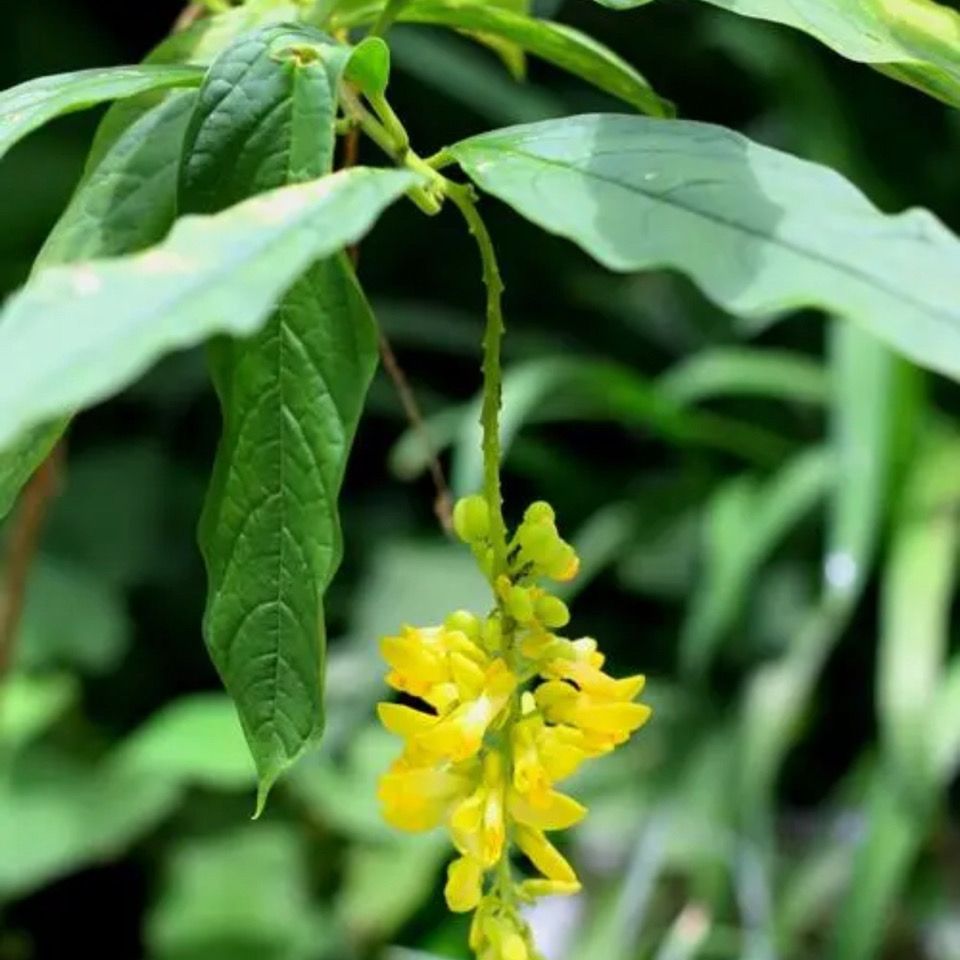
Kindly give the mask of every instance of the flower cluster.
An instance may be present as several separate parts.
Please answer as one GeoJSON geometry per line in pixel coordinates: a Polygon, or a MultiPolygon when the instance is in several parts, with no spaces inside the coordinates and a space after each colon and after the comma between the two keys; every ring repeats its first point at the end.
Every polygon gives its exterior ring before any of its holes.
{"type": "Polygon", "coordinates": [[[475,911],[470,943],[480,960],[531,960],[537,956],[520,908],[540,896],[576,893],[580,888],[575,872],[545,834],[574,826],[586,813],[584,806],[555,788],[587,759],[609,753],[648,720],[650,708],[634,701],[645,685],[643,676],[617,680],[603,672],[604,658],[591,638],[572,640],[557,634],[571,619],[565,603],[539,585],[545,578],[563,582],[576,576],[580,563],[572,547],[558,535],[553,510],[543,502],[530,506],[498,565],[488,506],[480,496],[459,501],[454,516],[457,535],[471,546],[494,591],[497,606],[484,619],[459,610],[441,625],[427,628],[404,627],[399,635],[383,638],[382,652],[390,668],[386,681],[410,702],[379,704],[379,715],[387,729],[404,740],[404,750],[380,781],[379,795],[386,820],[400,830],[425,831],[445,824],[459,856],[450,864],[445,892],[449,907],[456,912],[475,911]],[[541,876],[516,882],[510,867],[510,851],[515,844],[541,876]]]}

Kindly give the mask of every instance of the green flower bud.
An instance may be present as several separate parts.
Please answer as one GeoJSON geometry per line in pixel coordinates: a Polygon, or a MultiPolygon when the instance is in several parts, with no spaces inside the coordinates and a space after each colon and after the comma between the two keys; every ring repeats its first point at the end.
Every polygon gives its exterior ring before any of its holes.
{"type": "Polygon", "coordinates": [[[453,516],[454,528],[459,538],[466,543],[471,544],[484,540],[489,536],[490,528],[490,514],[488,505],[481,495],[472,495],[458,501],[455,506],[453,516]]]}
{"type": "Polygon", "coordinates": [[[481,636],[482,625],[480,619],[470,611],[458,610],[446,617],[444,625],[447,629],[460,631],[469,639],[475,642],[479,640],[481,636]]]}
{"type": "Polygon", "coordinates": [[[518,586],[514,586],[506,593],[505,602],[511,616],[520,623],[526,623],[534,620],[534,603],[529,590],[518,586]]]}
{"type": "Polygon", "coordinates": [[[498,616],[491,616],[484,621],[482,627],[482,635],[484,644],[489,651],[496,652],[500,650],[502,646],[502,626],[498,616]]]}
{"type": "Polygon", "coordinates": [[[542,523],[546,522],[552,524],[555,522],[555,513],[552,507],[546,501],[537,501],[529,506],[524,515],[524,521],[533,524],[542,523]]]}
{"type": "Polygon", "coordinates": [[[536,618],[548,628],[557,629],[566,626],[570,621],[570,613],[565,603],[557,597],[550,595],[545,595],[537,600],[535,607],[536,618]]]}

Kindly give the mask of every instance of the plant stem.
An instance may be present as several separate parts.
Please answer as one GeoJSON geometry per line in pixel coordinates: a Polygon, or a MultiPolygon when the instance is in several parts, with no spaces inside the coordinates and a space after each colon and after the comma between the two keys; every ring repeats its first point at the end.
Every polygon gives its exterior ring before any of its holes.
{"type": "Polygon", "coordinates": [[[36,471],[24,489],[12,524],[5,554],[2,585],[0,585],[0,680],[11,669],[14,659],[16,642],[23,610],[28,577],[38,547],[40,535],[49,507],[57,492],[64,446],[60,441],[36,471]]]}
{"type": "Polygon", "coordinates": [[[384,37],[387,33],[409,0],[388,0],[379,16],[371,28],[368,36],[380,37],[384,37]]]}
{"type": "Polygon", "coordinates": [[[486,326],[483,344],[483,397],[481,419],[483,434],[484,486],[483,493],[490,511],[493,548],[494,552],[493,579],[507,570],[507,553],[506,530],[502,512],[502,497],[500,477],[501,450],[499,421],[502,392],[501,350],[504,331],[502,308],[503,283],[490,234],[477,208],[476,198],[472,187],[446,181],[446,194],[460,211],[477,243],[483,267],[483,280],[487,293],[486,326]]]}

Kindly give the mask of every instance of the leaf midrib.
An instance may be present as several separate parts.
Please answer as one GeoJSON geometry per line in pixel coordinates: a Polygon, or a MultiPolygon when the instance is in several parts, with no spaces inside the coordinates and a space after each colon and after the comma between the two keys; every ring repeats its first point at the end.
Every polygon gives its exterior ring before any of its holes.
{"type": "MultiPolygon", "coordinates": [[[[716,213],[678,202],[665,196],[646,192],[636,184],[625,182],[615,177],[604,175],[509,146],[497,146],[494,150],[484,147],[494,156],[506,154],[561,170],[568,174],[575,173],[641,196],[650,201],[706,219],[731,230],[743,233],[754,238],[774,243],[798,256],[815,262],[866,283],[913,307],[937,322],[954,329],[958,321],[948,312],[942,313],[932,306],[884,283],[880,278],[847,264],[842,265],[818,252],[789,240],[763,232],[747,224],[728,218],[716,213]]],[[[824,309],[831,310],[835,308],[818,300],[817,304],[824,309]]]]}

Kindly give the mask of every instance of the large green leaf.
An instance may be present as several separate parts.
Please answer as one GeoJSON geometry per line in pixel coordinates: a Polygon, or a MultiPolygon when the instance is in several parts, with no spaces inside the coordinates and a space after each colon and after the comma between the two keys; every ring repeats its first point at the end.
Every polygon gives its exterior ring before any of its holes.
{"type": "Polygon", "coordinates": [[[106,101],[133,96],[151,90],[175,87],[200,85],[204,72],[197,67],[180,65],[142,65],[137,66],[95,69],[38,78],[0,93],[0,158],[18,141],[57,116],[94,106],[106,101]]]}
{"type": "MultiPolygon", "coordinates": [[[[786,25],[811,35],[849,59],[870,64],[891,76],[916,87],[955,106],[960,106],[960,14],[946,6],[926,0],[746,0],[704,0],[712,5],[748,17],[786,25]]],[[[617,9],[626,9],[648,3],[652,0],[599,0],[603,5],[617,9]]]]}
{"type": "MultiPolygon", "coordinates": [[[[485,36],[502,38],[530,53],[577,76],[646,113],[656,116],[668,116],[673,114],[672,106],[659,97],[640,73],[611,50],[585,34],[566,25],[534,18],[501,5],[469,0],[411,0],[400,12],[399,21],[444,26],[485,36]]],[[[375,4],[350,11],[342,20],[342,26],[352,26],[374,19],[379,7],[375,4]]]]}
{"type": "MultiPolygon", "coordinates": [[[[77,190],[49,236],[34,266],[34,273],[47,266],[135,252],[161,240],[175,219],[177,168],[187,121],[196,95],[194,90],[170,93],[168,101],[141,116],[123,132],[77,190]]],[[[43,460],[66,428],[65,418],[37,426],[22,434],[13,445],[0,449],[0,519],[7,513],[18,491],[43,460]]]]}
{"type": "MultiPolygon", "coordinates": [[[[261,803],[276,777],[318,739],[323,727],[323,674],[325,647],[323,596],[343,553],[336,505],[350,447],[377,359],[375,323],[345,255],[314,263],[289,291],[262,330],[249,340],[218,341],[211,354],[211,368],[223,411],[224,430],[201,525],[201,541],[210,580],[205,626],[208,649],[236,705],[261,778],[261,803]]],[[[213,211],[260,191],[326,174],[332,166],[339,71],[348,64],[349,48],[331,48],[328,38],[308,28],[274,27],[241,38],[215,62],[204,85],[184,153],[181,196],[186,210],[213,211]],[[323,44],[321,56],[304,54],[323,44]]]]}
{"type": "Polygon", "coordinates": [[[271,191],[217,215],[182,218],[164,242],[140,254],[42,270],[0,313],[0,448],[9,446],[22,432],[49,419],[94,403],[128,384],[163,353],[197,344],[219,331],[248,336],[261,327],[279,297],[312,262],[359,240],[383,209],[416,183],[416,176],[403,171],[356,168],[320,180],[271,191]]]}
{"type": "Polygon", "coordinates": [[[698,123],[609,115],[590,115],[494,131],[459,143],[449,151],[480,186],[547,230],[571,238],[610,269],[626,271],[673,266],[692,277],[712,299],[735,314],[754,318],[805,306],[823,308],[858,322],[918,363],[960,377],[960,242],[930,214],[919,210],[893,217],[881,213],[857,189],[833,171],[756,144],[729,130],[698,123]]]}

